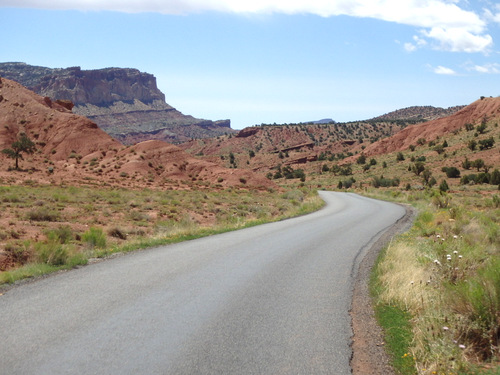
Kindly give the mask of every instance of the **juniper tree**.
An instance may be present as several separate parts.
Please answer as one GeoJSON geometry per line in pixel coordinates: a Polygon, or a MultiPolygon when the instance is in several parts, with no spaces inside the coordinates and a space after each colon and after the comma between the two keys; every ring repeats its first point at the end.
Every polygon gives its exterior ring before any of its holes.
{"type": "Polygon", "coordinates": [[[13,142],[10,148],[1,150],[5,154],[10,158],[15,159],[15,169],[19,171],[19,162],[18,164],[19,159],[23,160],[22,153],[33,154],[35,151],[35,143],[31,141],[25,133],[21,133],[17,141],[13,142]]]}

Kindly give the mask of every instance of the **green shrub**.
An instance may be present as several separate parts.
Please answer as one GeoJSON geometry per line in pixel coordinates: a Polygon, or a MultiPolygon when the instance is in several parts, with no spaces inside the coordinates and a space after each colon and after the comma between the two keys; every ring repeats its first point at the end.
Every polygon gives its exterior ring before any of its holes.
{"type": "Polygon", "coordinates": [[[58,241],[50,240],[45,243],[39,242],[35,244],[35,251],[38,261],[42,263],[50,265],[57,266],[65,265],[68,259],[69,255],[67,248],[62,244],[58,241]]]}
{"type": "Polygon", "coordinates": [[[446,192],[449,191],[449,187],[446,181],[447,180],[442,180],[439,186],[439,190],[442,192],[446,192]]]}
{"type": "Polygon", "coordinates": [[[62,226],[61,226],[56,229],[50,231],[46,234],[49,240],[59,242],[62,244],[66,244],[70,242],[74,237],[74,235],[73,231],[70,226],[66,225],[62,226]]]}
{"type": "Polygon", "coordinates": [[[107,243],[106,236],[101,228],[99,228],[91,227],[89,230],[82,235],[82,240],[92,248],[105,248],[107,243]]]}
{"type": "Polygon", "coordinates": [[[393,187],[399,186],[400,182],[399,178],[389,179],[391,178],[384,178],[384,176],[379,176],[381,177],[373,177],[372,184],[372,186],[376,188],[383,187],[390,187],[395,186],[393,187]]]}
{"type": "Polygon", "coordinates": [[[490,137],[490,138],[482,140],[479,141],[479,146],[480,150],[485,150],[493,147],[493,146],[495,142],[493,137],[490,137]]]}
{"type": "Polygon", "coordinates": [[[456,178],[460,177],[460,171],[455,167],[444,167],[443,166],[442,171],[445,172],[447,177],[450,178],[456,178]]]}

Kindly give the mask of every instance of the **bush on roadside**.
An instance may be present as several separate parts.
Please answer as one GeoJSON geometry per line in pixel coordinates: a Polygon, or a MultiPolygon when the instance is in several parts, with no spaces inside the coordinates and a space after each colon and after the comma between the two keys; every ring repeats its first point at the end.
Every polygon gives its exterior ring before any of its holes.
{"type": "Polygon", "coordinates": [[[101,228],[90,227],[88,231],[82,234],[82,241],[87,244],[90,248],[105,248],[107,243],[107,241],[106,236],[101,228]]]}

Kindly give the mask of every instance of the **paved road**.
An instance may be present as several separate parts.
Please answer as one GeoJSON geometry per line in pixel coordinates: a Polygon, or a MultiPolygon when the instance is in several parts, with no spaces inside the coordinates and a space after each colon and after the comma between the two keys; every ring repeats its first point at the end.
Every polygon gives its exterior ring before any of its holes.
{"type": "Polygon", "coordinates": [[[379,235],[404,214],[404,209],[399,206],[344,193],[321,192],[328,206],[316,213],[298,218],[164,247],[134,253],[13,288],[0,297],[0,374],[337,374],[349,374],[350,342],[351,331],[349,314],[354,270],[369,246],[379,235]]]}

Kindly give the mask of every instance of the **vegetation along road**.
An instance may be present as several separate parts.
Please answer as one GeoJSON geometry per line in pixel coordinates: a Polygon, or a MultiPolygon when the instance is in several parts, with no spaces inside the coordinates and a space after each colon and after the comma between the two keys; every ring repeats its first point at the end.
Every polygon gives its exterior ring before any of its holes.
{"type": "Polygon", "coordinates": [[[350,374],[351,334],[349,311],[351,303],[354,271],[371,244],[406,212],[401,206],[344,193],[320,192],[327,206],[316,213],[297,218],[126,255],[15,287],[0,295],[0,362],[1,372],[7,374],[264,374],[350,374]]]}

